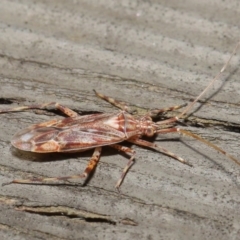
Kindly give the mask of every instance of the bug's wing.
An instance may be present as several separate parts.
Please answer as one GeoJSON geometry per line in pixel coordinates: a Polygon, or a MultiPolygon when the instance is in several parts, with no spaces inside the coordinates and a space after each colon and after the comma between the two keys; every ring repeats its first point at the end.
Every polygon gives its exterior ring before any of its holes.
{"type": "Polygon", "coordinates": [[[72,152],[83,151],[94,148],[98,146],[110,145],[124,140],[124,133],[117,129],[111,128],[106,124],[103,123],[106,122],[114,116],[109,114],[93,114],[95,115],[80,116],[76,118],[66,118],[62,120],[52,120],[48,122],[33,125],[21,131],[15,135],[12,141],[12,145],[19,149],[26,151],[39,152],[72,152]]]}

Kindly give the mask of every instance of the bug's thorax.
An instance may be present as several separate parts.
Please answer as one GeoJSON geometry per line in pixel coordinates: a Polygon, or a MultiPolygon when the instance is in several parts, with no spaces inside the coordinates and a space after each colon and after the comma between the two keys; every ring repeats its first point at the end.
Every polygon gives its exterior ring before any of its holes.
{"type": "Polygon", "coordinates": [[[111,117],[104,122],[104,124],[108,125],[113,128],[125,134],[125,138],[127,139],[137,135],[141,136],[144,135],[149,136],[153,136],[155,132],[156,128],[153,124],[152,118],[148,116],[138,117],[134,116],[124,111],[121,111],[120,113],[112,117],[111,117]]]}

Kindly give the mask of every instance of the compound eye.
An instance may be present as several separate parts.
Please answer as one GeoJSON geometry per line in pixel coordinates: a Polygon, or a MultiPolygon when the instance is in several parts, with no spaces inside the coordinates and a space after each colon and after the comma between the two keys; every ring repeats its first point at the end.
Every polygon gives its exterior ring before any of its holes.
{"type": "Polygon", "coordinates": [[[146,133],[145,131],[146,136],[153,136],[155,133],[154,129],[150,128],[146,129],[146,133]]]}

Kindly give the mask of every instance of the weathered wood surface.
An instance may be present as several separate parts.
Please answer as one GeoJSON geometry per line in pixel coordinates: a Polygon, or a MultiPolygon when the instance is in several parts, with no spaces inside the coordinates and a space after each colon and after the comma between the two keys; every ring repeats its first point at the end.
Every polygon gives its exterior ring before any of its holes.
{"type": "MultiPolygon", "coordinates": [[[[174,0],[162,1],[113,1],[109,0],[95,1],[10,1],[2,0],[0,4],[0,107],[4,108],[13,106],[56,101],[62,104],[84,113],[96,111],[111,112],[117,109],[94,96],[93,89],[143,109],[168,107],[190,101],[208,84],[210,79],[219,71],[239,39],[240,6],[237,0],[223,1],[217,0],[203,1],[191,0],[179,1],[174,0]]],[[[240,167],[225,157],[195,140],[175,135],[158,136],[154,141],[194,164],[191,168],[157,152],[132,146],[137,152],[136,163],[128,174],[121,188],[121,196],[115,191],[114,186],[127,162],[125,157],[108,148],[104,148],[100,163],[88,184],[84,188],[79,184],[53,186],[21,185],[13,184],[0,188],[0,239],[240,239],[240,167]]],[[[1,153],[0,168],[0,184],[4,183],[16,178],[26,178],[32,176],[65,176],[83,172],[92,152],[69,155],[63,154],[38,155],[17,151],[10,146],[10,141],[15,132],[31,124],[47,120],[54,117],[62,117],[42,112],[31,112],[0,114],[0,149],[1,153]]],[[[224,76],[215,86],[204,99],[209,101],[205,104],[197,104],[197,110],[189,120],[187,128],[219,146],[240,159],[239,142],[240,112],[239,51],[224,76]]]]}

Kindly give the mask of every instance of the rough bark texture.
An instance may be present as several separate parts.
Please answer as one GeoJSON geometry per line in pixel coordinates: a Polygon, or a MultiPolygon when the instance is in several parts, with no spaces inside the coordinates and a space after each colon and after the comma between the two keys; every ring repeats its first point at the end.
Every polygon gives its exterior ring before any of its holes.
{"type": "MultiPolygon", "coordinates": [[[[167,107],[189,102],[203,90],[213,76],[217,74],[239,39],[240,6],[238,0],[223,1],[217,0],[190,0],[142,1],[130,0],[116,1],[112,0],[92,1],[43,1],[12,1],[2,0],[0,4],[0,107],[4,108],[13,106],[56,101],[82,113],[117,111],[111,105],[98,99],[93,93],[93,89],[128,103],[139,110],[167,107]]],[[[117,193],[114,186],[127,162],[126,157],[109,148],[104,148],[100,163],[91,179],[85,187],[77,183],[65,185],[21,185],[13,184],[0,188],[0,239],[240,239],[240,167],[224,156],[195,140],[176,135],[163,135],[152,140],[194,164],[191,168],[157,152],[133,146],[137,153],[136,162],[128,174],[121,188],[122,195],[117,193]]],[[[50,114],[43,111],[0,114],[0,149],[1,153],[0,168],[0,185],[13,179],[35,176],[66,176],[83,172],[92,152],[76,154],[35,154],[18,151],[11,147],[10,141],[14,133],[32,124],[58,117],[56,112],[50,114]]],[[[188,120],[188,127],[183,127],[200,135],[240,159],[239,148],[240,110],[239,51],[225,74],[203,100],[207,100],[197,104],[194,113],[188,120]]]]}

